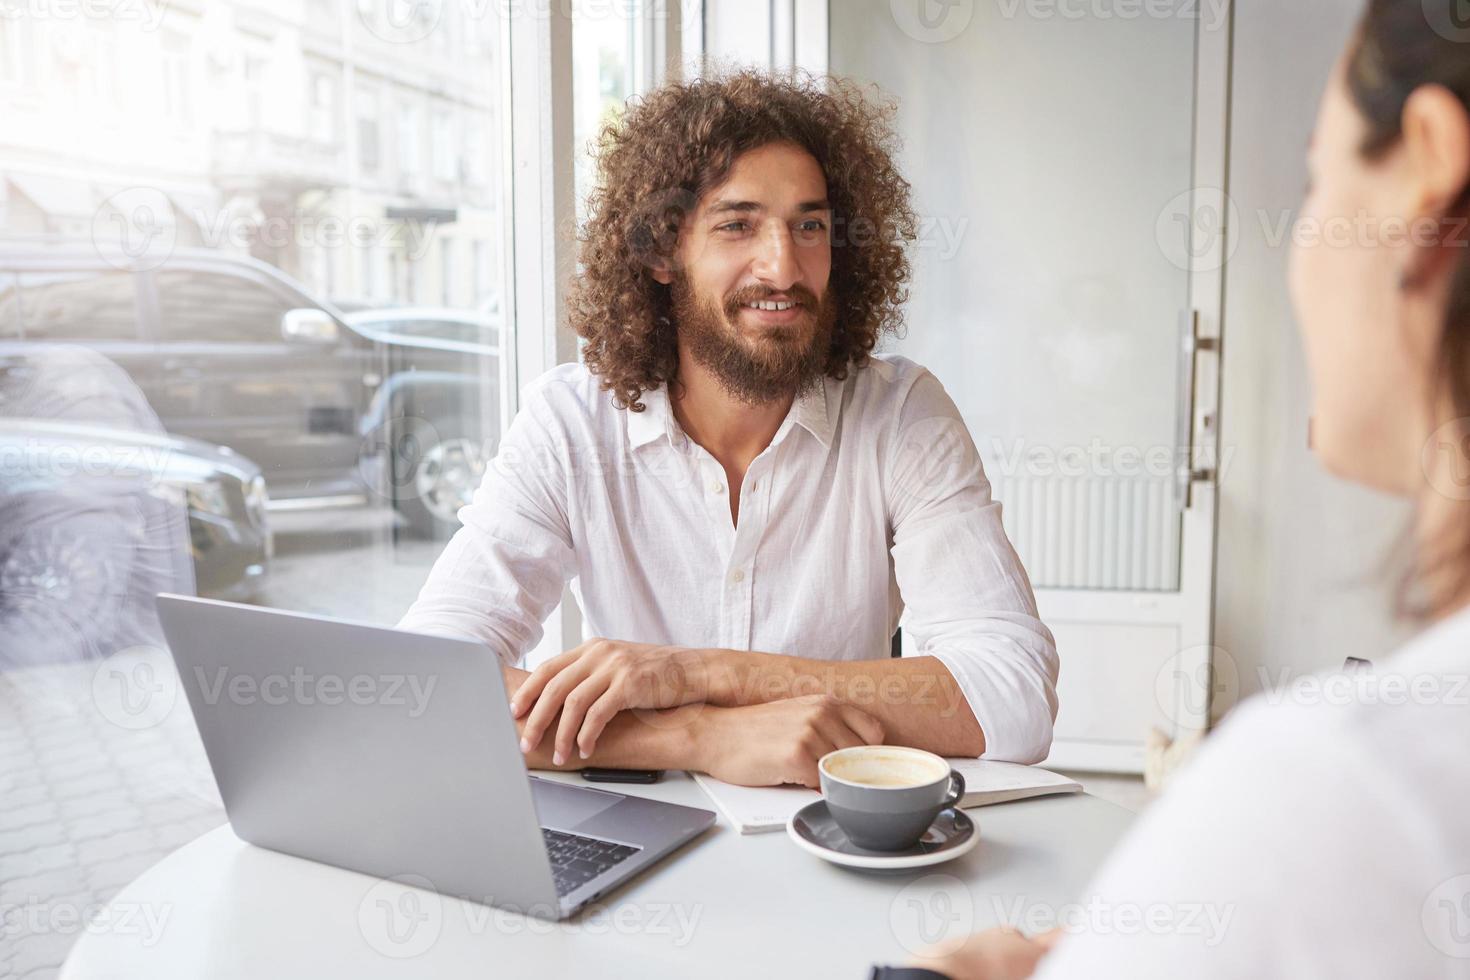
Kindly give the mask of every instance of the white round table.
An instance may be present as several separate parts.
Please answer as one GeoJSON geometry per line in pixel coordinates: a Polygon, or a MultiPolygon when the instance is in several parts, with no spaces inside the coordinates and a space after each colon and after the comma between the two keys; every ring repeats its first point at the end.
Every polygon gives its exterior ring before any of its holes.
{"type": "MultiPolygon", "coordinates": [[[[980,827],[981,845],[950,864],[893,875],[877,875],[835,867],[799,850],[783,832],[741,836],[723,819],[703,837],[567,922],[550,923],[253,847],[222,826],[177,850],[129,884],[75,944],[61,972],[63,980],[286,978],[624,977],[863,978],[873,962],[902,963],[921,947],[1002,923],[1037,928],[1058,920],[1128,825],[1133,813],[1082,793],[967,810],[980,827]]],[[[619,790],[714,809],[688,775],[670,772],[660,784],[619,790]]]]}

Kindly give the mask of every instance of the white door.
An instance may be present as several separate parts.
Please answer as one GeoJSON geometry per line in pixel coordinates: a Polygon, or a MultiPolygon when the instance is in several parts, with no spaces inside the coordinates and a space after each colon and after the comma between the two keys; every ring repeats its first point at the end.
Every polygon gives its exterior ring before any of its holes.
{"type": "Polygon", "coordinates": [[[1062,661],[1054,766],[1138,772],[1151,727],[1173,736],[1207,727],[1213,677],[1211,659],[1221,286],[1226,244],[1224,179],[1230,6],[1222,1],[1140,7],[1137,17],[1099,5],[1046,4],[916,0],[795,0],[773,8],[772,59],[875,83],[897,102],[902,162],[921,220],[906,338],[886,345],[933,369],[956,400],[979,446],[1012,539],[1032,575],[1044,619],[1055,632],[1062,661]]]}

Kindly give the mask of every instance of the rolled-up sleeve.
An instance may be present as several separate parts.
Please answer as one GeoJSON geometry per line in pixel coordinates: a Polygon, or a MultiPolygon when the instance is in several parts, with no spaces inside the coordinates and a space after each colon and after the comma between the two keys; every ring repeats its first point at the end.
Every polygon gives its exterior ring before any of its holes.
{"type": "Polygon", "coordinates": [[[471,503],[460,511],[461,526],[434,565],[420,595],[398,625],[399,629],[471,638],[492,647],[507,665],[513,665],[540,641],[545,620],[561,598],[564,585],[575,573],[575,552],[567,515],[567,442],[561,437],[543,392],[535,385],[525,392],[523,407],[509,428],[471,503]]]}
{"type": "Polygon", "coordinates": [[[1001,505],[993,499],[980,456],[955,405],[936,378],[924,370],[906,395],[888,452],[886,475],[895,577],[906,611],[902,627],[913,637],[920,655],[934,656],[950,671],[985,735],[984,758],[1023,763],[1038,763],[1049,754],[1057,708],[1056,686],[1059,663],[1053,635],[1040,620],[1029,579],[1002,526],[1001,505]]]}

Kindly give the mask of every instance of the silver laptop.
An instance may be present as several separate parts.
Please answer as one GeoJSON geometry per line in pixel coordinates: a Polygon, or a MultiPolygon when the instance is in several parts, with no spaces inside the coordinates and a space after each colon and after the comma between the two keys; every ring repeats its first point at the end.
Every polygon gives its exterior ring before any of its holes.
{"type": "Polygon", "coordinates": [[[527,776],[496,655],[481,644],[165,593],[158,598],[159,615],[231,823],[241,839],[270,849],[385,878],[415,874],[443,893],[551,919],[567,917],[697,836],[714,822],[713,812],[527,776]]]}

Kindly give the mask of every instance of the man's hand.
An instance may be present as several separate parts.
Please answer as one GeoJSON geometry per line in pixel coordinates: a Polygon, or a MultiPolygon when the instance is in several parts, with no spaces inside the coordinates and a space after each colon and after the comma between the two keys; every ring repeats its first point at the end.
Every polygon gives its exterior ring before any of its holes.
{"type": "Polygon", "coordinates": [[[817,761],[829,752],[850,746],[882,744],[884,732],[880,723],[864,711],[822,694],[735,708],[708,707],[694,720],[696,753],[700,769],[725,782],[751,786],[798,784],[813,788],[819,787],[817,761]]]}
{"type": "Polygon", "coordinates": [[[664,709],[711,700],[714,651],[594,639],[549,660],[535,669],[511,698],[512,716],[518,718],[529,711],[523,728],[522,751],[534,751],[560,712],[553,753],[554,764],[560,765],[572,757],[574,742],[583,760],[591,755],[604,728],[623,709],[664,709]]]}
{"type": "Polygon", "coordinates": [[[1014,929],[1004,927],[970,935],[958,950],[943,956],[917,958],[911,965],[939,972],[954,980],[1022,980],[1031,976],[1040,960],[1053,947],[1063,934],[1059,928],[1030,938],[1014,929]]]}

